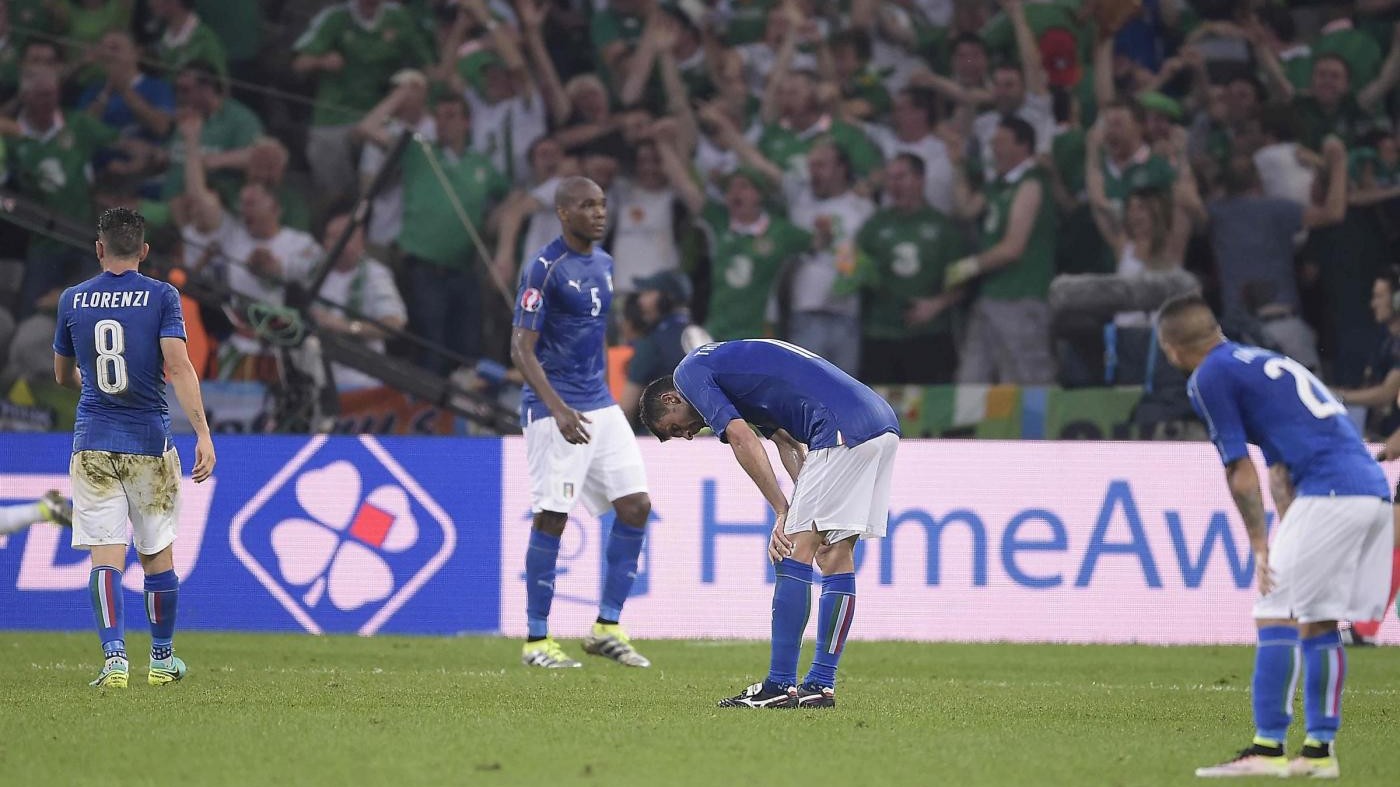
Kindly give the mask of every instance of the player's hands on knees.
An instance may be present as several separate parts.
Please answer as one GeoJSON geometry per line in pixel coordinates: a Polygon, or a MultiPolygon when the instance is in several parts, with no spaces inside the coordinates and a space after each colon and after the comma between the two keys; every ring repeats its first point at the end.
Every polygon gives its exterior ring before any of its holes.
{"type": "Polygon", "coordinates": [[[216,463],[216,457],[212,440],[207,438],[202,438],[197,441],[195,451],[195,462],[192,472],[192,479],[197,483],[201,483],[210,477],[216,463]]]}
{"type": "Polygon", "coordinates": [[[566,408],[561,412],[553,414],[560,432],[570,444],[584,444],[589,442],[591,438],[589,433],[583,424],[592,422],[587,416],[580,412],[571,408],[566,408]]]}
{"type": "Polygon", "coordinates": [[[1275,586],[1275,579],[1269,563],[1269,554],[1267,550],[1255,552],[1255,568],[1256,580],[1259,592],[1263,596],[1270,594],[1275,586]]]}
{"type": "Polygon", "coordinates": [[[784,533],[786,512],[780,512],[777,517],[768,548],[768,553],[771,561],[775,564],[792,555],[794,550],[792,542],[784,533]]]}

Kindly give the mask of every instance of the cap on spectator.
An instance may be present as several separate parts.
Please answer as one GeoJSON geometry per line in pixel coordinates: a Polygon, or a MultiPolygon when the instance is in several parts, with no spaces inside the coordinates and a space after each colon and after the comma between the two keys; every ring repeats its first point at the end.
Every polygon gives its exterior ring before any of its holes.
{"type": "Polygon", "coordinates": [[[458,73],[478,92],[484,92],[486,71],[493,66],[503,66],[504,62],[495,51],[487,49],[478,49],[458,59],[458,73]]]}
{"type": "Polygon", "coordinates": [[[674,304],[683,305],[689,302],[691,291],[689,279],[679,272],[664,271],[646,277],[635,280],[634,285],[638,292],[654,290],[670,297],[674,304]]]}
{"type": "Polygon", "coordinates": [[[1146,111],[1159,113],[1166,116],[1174,121],[1179,121],[1182,116],[1182,108],[1179,102],[1159,92],[1153,91],[1145,91],[1137,94],[1136,99],[1140,106],[1146,111]]]}
{"type": "Polygon", "coordinates": [[[1042,63],[1050,85],[1058,87],[1072,87],[1078,83],[1082,75],[1082,70],[1078,56],[1076,40],[1072,32],[1063,28],[1051,28],[1044,31],[1039,40],[1042,57],[1042,63]]]}

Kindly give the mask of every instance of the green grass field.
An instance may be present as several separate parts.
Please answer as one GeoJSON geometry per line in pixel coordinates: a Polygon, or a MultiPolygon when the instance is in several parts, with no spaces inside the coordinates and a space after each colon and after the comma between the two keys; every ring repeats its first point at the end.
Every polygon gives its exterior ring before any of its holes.
{"type": "MultiPolygon", "coordinates": [[[[657,667],[633,671],[588,657],[586,669],[564,673],[527,670],[518,664],[518,643],[501,639],[374,638],[185,634],[176,642],[192,673],[184,683],[160,689],[146,686],[144,658],[135,662],[131,689],[100,691],[85,686],[99,668],[93,635],[0,633],[0,785],[238,784],[679,785],[766,784],[1130,785],[1191,784],[1193,768],[1231,755],[1248,740],[1250,649],[852,643],[844,659],[838,709],[827,711],[720,710],[713,703],[766,672],[766,644],[723,642],[639,642],[657,667]]],[[[1395,785],[1400,777],[1400,651],[1352,651],[1340,752],[1346,784],[1395,785]]],[[[148,644],[133,636],[133,654],[148,644]]]]}

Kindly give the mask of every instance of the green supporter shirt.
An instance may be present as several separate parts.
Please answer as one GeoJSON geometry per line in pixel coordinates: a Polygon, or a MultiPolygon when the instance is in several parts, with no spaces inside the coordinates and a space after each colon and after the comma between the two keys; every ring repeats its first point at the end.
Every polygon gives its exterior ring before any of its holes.
{"type": "Polygon", "coordinates": [[[195,0],[195,8],[200,17],[216,34],[223,46],[229,60],[235,62],[251,60],[257,56],[262,42],[262,14],[258,0],[195,0]]]}
{"type": "Polygon", "coordinates": [[[1105,194],[1116,209],[1121,210],[1122,204],[1132,192],[1143,189],[1169,189],[1175,180],[1175,171],[1166,159],[1154,153],[1140,154],[1116,172],[1105,159],[1103,166],[1105,194]]]}
{"type": "Polygon", "coordinates": [[[786,172],[805,170],[805,156],[815,142],[823,137],[829,137],[849,158],[856,177],[864,178],[882,164],[882,157],[880,151],[859,128],[836,119],[825,130],[819,133],[799,134],[779,124],[771,124],[764,127],[758,146],[761,153],[769,160],[786,172]]]}
{"type": "Polygon", "coordinates": [[[1055,271],[1055,253],[1057,214],[1047,175],[1038,167],[1033,166],[1021,171],[1015,178],[999,178],[985,186],[986,209],[982,221],[982,247],[986,249],[994,246],[1004,238],[1007,232],[1011,208],[1017,194],[1027,183],[1041,183],[1042,197],[1025,250],[1020,258],[987,274],[982,279],[979,296],[993,300],[1044,299],[1055,271]]]}
{"type": "Polygon", "coordinates": [[[118,135],[116,131],[83,112],[65,113],[63,127],[42,137],[26,134],[8,141],[8,165],[18,191],[33,198],[45,207],[84,225],[90,224],[94,219],[91,200],[92,158],[98,149],[115,141],[118,135]]]}
{"type": "Polygon", "coordinates": [[[173,74],[188,63],[202,61],[210,63],[222,78],[227,78],[227,57],[222,43],[210,27],[200,20],[189,35],[181,41],[172,38],[169,30],[160,40],[157,45],[158,58],[169,74],[173,74]]]}
{"type": "Polygon", "coordinates": [[[604,50],[613,43],[621,41],[629,48],[633,47],[641,37],[645,22],[645,17],[639,15],[625,14],[609,9],[603,9],[593,13],[590,25],[590,37],[598,71],[606,83],[610,84],[615,94],[621,87],[603,57],[604,50]]]}
{"type": "Polygon", "coordinates": [[[1299,141],[1302,145],[1315,151],[1320,150],[1323,141],[1330,133],[1338,136],[1348,148],[1354,147],[1376,127],[1376,119],[1362,109],[1353,94],[1346,96],[1334,111],[1327,112],[1313,96],[1301,93],[1293,99],[1293,109],[1300,127],[1299,141]]]}
{"type": "Polygon", "coordinates": [[[316,72],[317,84],[312,126],[334,126],[356,122],[382,98],[392,75],[403,68],[418,68],[431,62],[432,54],[413,18],[398,3],[385,3],[374,20],[365,25],[351,11],[348,4],[333,5],[319,13],[293,47],[296,54],[323,55],[333,51],[341,54],[346,62],[339,72],[316,72]]]}
{"type": "MultiPolygon", "coordinates": [[[[474,247],[451,201],[443,192],[443,186],[422,146],[414,144],[408,147],[402,159],[404,192],[402,226],[398,245],[407,253],[444,267],[469,268],[474,254],[474,247]]],[[[508,193],[510,185],[485,156],[467,149],[460,156],[440,144],[431,149],[466,214],[479,227],[483,225],[490,205],[508,193]]]]}
{"type": "Polygon", "coordinates": [[[758,235],[734,231],[726,207],[712,200],[702,210],[702,221],[710,233],[711,289],[706,329],[716,341],[763,337],[765,311],[777,277],[788,262],[809,249],[812,237],[779,215],[767,214],[767,227],[758,235]]]}
{"type": "Polygon", "coordinates": [[[900,339],[951,332],[952,316],[948,310],[933,320],[911,328],[905,324],[904,315],[914,298],[930,297],[940,293],[946,268],[964,254],[964,246],[960,231],[942,214],[927,205],[917,211],[906,213],[890,208],[880,210],[868,219],[855,238],[859,252],[854,275],[838,282],[837,289],[845,292],[859,287],[862,292],[863,336],[875,339],[900,339]]]}
{"type": "MultiPolygon", "coordinates": [[[[224,98],[218,110],[205,120],[201,133],[201,150],[205,155],[241,149],[252,145],[263,133],[262,121],[246,106],[233,98],[224,98]]],[[[184,192],[184,164],[186,153],[183,138],[178,134],[173,134],[169,149],[170,162],[162,188],[162,197],[169,199],[184,192]]],[[[221,170],[206,173],[210,187],[219,194],[225,206],[232,207],[243,180],[241,174],[221,170]]]]}

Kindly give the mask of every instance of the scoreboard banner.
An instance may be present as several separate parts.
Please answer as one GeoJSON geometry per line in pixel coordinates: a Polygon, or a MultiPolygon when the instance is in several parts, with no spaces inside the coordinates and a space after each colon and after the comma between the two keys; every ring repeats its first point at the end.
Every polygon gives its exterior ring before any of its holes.
{"type": "MultiPolygon", "coordinates": [[[[857,612],[851,637],[868,639],[1215,644],[1252,642],[1253,562],[1216,455],[1208,443],[905,441],[898,448],[888,538],[863,542],[857,548],[857,612]]],[[[327,633],[525,633],[523,559],[531,517],[523,438],[468,438],[220,436],[218,471],[205,485],[186,483],[175,567],[182,578],[180,628],[327,633]]],[[[641,442],[653,498],[653,516],[625,621],[635,638],[704,637],[768,638],[773,574],[765,553],[773,516],[726,446],[712,439],[660,444],[645,437],[641,442]]],[[[0,628],[90,629],[86,555],[67,546],[67,531],[41,524],[0,539],[0,628]]],[[[605,538],[612,517],[593,518],[580,506],[571,517],[561,549],[551,628],[563,637],[582,636],[597,613],[605,538]]],[[[68,489],[66,435],[0,435],[0,504],[33,499],[48,488],[68,489]]],[[[139,630],[141,573],[133,555],[126,576],[129,627],[139,630]]],[[[1383,627],[1381,641],[1400,644],[1400,623],[1383,627]]],[[[188,469],[193,441],[176,439],[188,469]]]]}

